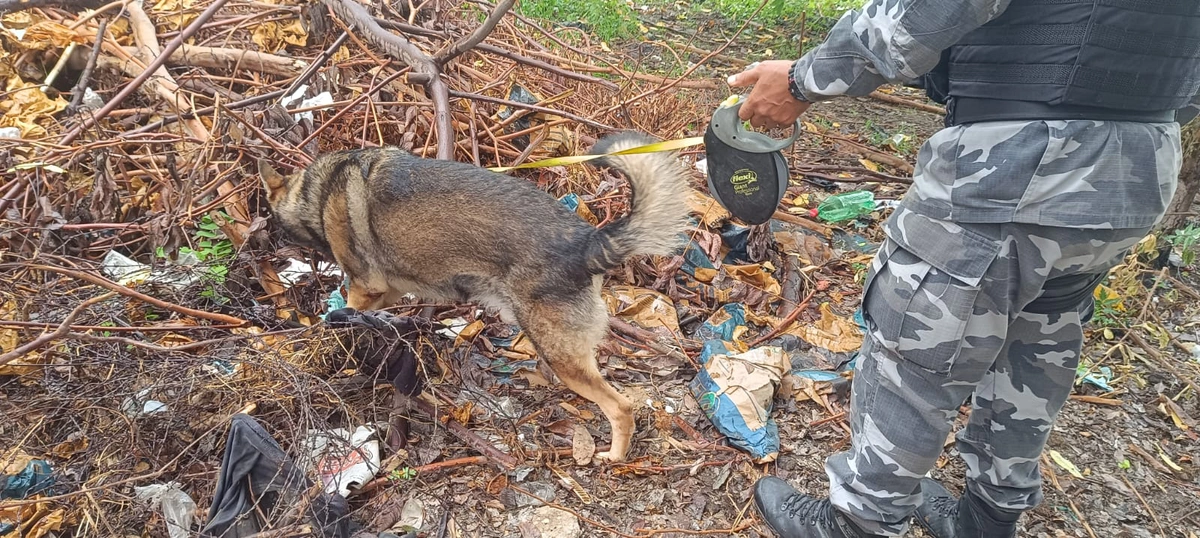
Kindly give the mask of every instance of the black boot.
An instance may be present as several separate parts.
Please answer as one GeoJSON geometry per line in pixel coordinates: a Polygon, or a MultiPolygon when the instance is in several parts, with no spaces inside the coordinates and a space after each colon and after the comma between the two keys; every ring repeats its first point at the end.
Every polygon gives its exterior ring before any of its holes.
{"type": "Polygon", "coordinates": [[[920,526],[936,538],[1013,538],[1016,534],[1016,526],[1021,513],[998,510],[990,507],[967,489],[962,498],[956,498],[938,482],[925,477],[921,482],[922,503],[915,512],[914,518],[920,526]]]}
{"type": "Polygon", "coordinates": [[[848,520],[826,499],[818,499],[799,493],[782,479],[768,476],[758,481],[754,487],[754,505],[771,530],[781,538],[868,538],[876,536],[862,531],[848,520]]]}

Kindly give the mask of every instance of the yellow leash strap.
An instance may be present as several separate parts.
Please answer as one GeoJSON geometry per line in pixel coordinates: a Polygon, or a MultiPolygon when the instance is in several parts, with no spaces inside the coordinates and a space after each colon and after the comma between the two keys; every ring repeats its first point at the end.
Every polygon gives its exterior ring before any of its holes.
{"type": "Polygon", "coordinates": [[[638,154],[660,152],[689,147],[703,144],[703,137],[691,137],[654,143],[605,154],[589,155],[580,155],[552,158],[509,167],[493,167],[488,170],[495,172],[503,172],[516,169],[538,168],[581,163],[595,159],[608,156],[638,154]]]}

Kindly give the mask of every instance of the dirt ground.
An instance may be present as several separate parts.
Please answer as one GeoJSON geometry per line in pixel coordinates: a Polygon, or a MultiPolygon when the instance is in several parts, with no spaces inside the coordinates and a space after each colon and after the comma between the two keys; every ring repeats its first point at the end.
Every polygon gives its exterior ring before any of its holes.
{"type": "MultiPolygon", "coordinates": [[[[812,295],[794,326],[818,327],[823,304],[835,319],[852,324],[864,272],[887,210],[839,226],[834,237],[802,250],[763,237],[769,251],[748,279],[719,290],[727,300],[696,299],[670,260],[639,261],[607,275],[607,289],[650,288],[668,298],[680,330],[666,339],[686,350],[686,361],[650,348],[646,339],[616,330],[599,355],[603,373],[638,404],[638,433],[627,464],[577,462],[608,442],[608,426],[597,408],[532,370],[530,348],[493,317],[476,319],[474,306],[407,304],[390,310],[399,315],[433,314],[434,320],[472,322],[467,339],[426,333],[417,348],[428,398],[437,404],[437,417],[411,410],[406,446],[399,449],[395,432],[384,435],[381,478],[349,499],[349,517],[370,533],[415,531],[418,537],[769,537],[751,507],[750,486],[763,475],[779,475],[809,494],[825,495],[824,458],[849,446],[845,382],[815,385],[816,399],[778,393],[771,416],[778,424],[781,451],[776,462],[758,466],[725,439],[704,415],[688,387],[696,374],[697,328],[724,304],[744,303],[751,313],[742,342],[753,342],[780,321],[779,306],[812,295]],[[459,422],[492,448],[517,460],[515,469],[505,470],[445,424],[459,422]],[[794,282],[783,259],[821,256],[794,282]],[[759,292],[770,281],[782,285],[777,294],[759,292]]],[[[54,484],[38,504],[44,526],[61,519],[54,536],[168,536],[160,511],[136,498],[134,487],[173,481],[197,503],[195,531],[205,519],[220,470],[230,415],[247,408],[290,457],[299,459],[308,432],[375,423],[395,425],[393,389],[355,361],[356,339],[375,332],[300,325],[270,307],[256,281],[260,261],[305,256],[276,235],[266,242],[272,249],[246,247],[227,262],[228,279],[218,286],[203,282],[181,287],[137,285],[136,290],[172,305],[239,316],[254,323],[252,329],[206,325],[180,311],[128,297],[109,298],[81,311],[68,325],[78,332],[0,370],[0,456],[5,464],[43,457],[54,464],[54,484]]],[[[1192,268],[1161,263],[1154,245],[1146,244],[1105,283],[1118,300],[1105,300],[1089,330],[1084,362],[1094,371],[1109,367],[1111,393],[1081,382],[1053,430],[1044,463],[1046,502],[1025,517],[1019,537],[1200,537],[1199,396],[1187,385],[1200,377],[1200,275],[1192,268]]],[[[942,125],[938,114],[866,97],[816,104],[806,116],[805,132],[789,155],[793,183],[783,209],[809,207],[833,192],[868,187],[883,201],[902,198],[919,145],[942,125]]],[[[16,247],[4,257],[0,309],[0,349],[9,350],[55,328],[103,287],[83,284],[68,271],[98,268],[103,255],[79,246],[101,243],[149,264],[152,241],[88,227],[91,221],[64,208],[89,204],[93,198],[58,198],[67,228],[40,232],[44,250],[31,253],[24,227],[4,231],[16,247]]],[[[697,136],[728,87],[674,90],[606,116],[663,136],[697,136]]],[[[575,192],[598,219],[623,210],[610,177],[560,167],[521,174],[557,196],[575,192]]],[[[795,365],[832,371],[852,357],[789,335],[767,342],[783,346],[795,365]]],[[[288,293],[296,311],[319,314],[338,277],[311,278],[288,293]]],[[[950,443],[933,475],[960,492],[964,467],[950,443]]],[[[738,62],[714,61],[691,78],[722,81],[738,62]]],[[[356,116],[342,134],[326,133],[325,147],[361,142],[356,116]]],[[[730,27],[691,42],[701,50],[716,50],[730,27]]],[[[919,91],[884,88],[909,103],[924,103],[919,91]]],[[[803,227],[777,220],[772,231],[802,237],[803,227]]],[[[585,93],[569,108],[586,116],[595,96],[585,93]]],[[[144,192],[122,183],[121,203],[133,204],[144,192]]],[[[726,50],[729,58],[756,58],[750,45],[726,50]]],[[[122,129],[158,117],[135,111],[122,129]]],[[[678,15],[648,13],[645,22],[680,21],[678,15]]],[[[720,245],[718,230],[706,228],[699,238],[720,245]]],[[[140,223],[166,237],[149,213],[140,223]]],[[[256,189],[256,179],[237,171],[242,183],[256,189]]],[[[655,47],[612,45],[629,53],[655,47]]],[[[689,166],[703,154],[684,151],[689,166]]],[[[172,177],[156,168],[158,185],[172,177]]],[[[246,149],[239,140],[225,157],[246,149]]]]}

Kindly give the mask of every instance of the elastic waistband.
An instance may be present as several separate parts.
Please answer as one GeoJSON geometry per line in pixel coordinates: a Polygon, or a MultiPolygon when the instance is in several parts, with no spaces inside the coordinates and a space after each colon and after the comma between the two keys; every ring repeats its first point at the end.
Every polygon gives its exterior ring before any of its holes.
{"type": "Polygon", "coordinates": [[[954,97],[947,104],[946,127],[971,123],[1001,121],[1076,120],[1111,121],[1121,121],[1147,123],[1166,123],[1175,121],[1176,111],[1136,111],[1073,105],[1052,105],[1042,102],[954,97]]]}

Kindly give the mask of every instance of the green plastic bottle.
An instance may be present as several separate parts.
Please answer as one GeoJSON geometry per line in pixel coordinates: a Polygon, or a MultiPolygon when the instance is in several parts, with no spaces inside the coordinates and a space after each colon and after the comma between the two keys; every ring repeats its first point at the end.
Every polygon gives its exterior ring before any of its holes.
{"type": "Polygon", "coordinates": [[[817,208],[810,210],[809,215],[827,222],[837,222],[852,219],[870,213],[875,207],[874,195],[871,191],[859,190],[838,194],[827,198],[820,203],[817,208]]]}

